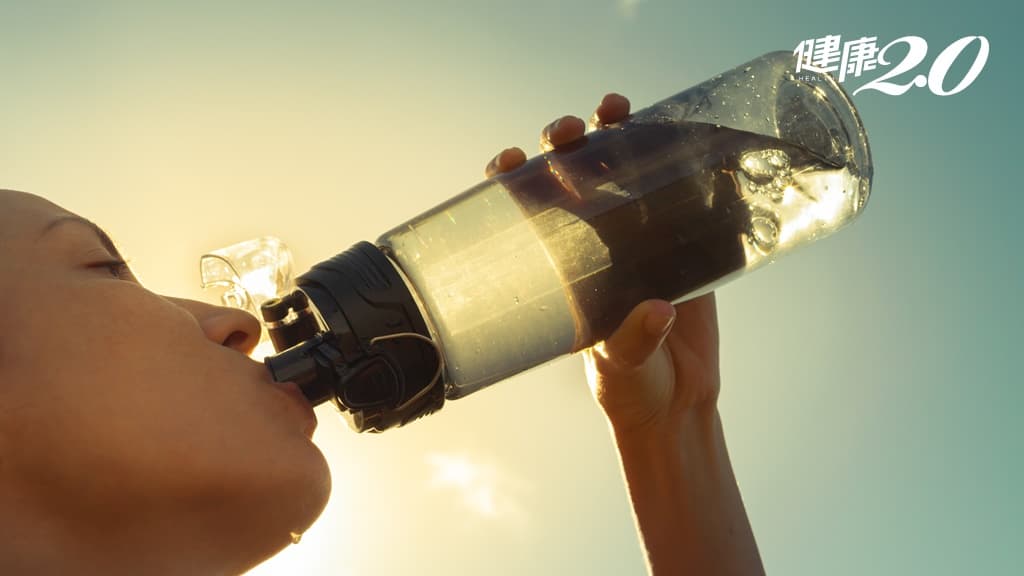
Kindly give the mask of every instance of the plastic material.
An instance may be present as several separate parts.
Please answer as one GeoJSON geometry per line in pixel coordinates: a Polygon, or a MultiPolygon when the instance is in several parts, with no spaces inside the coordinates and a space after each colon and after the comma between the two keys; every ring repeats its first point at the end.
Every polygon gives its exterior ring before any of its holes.
{"type": "Polygon", "coordinates": [[[317,266],[296,281],[300,292],[263,305],[279,354],[265,361],[276,379],[297,381],[311,402],[334,401],[357,430],[384,430],[441,408],[445,400],[462,397],[508,377],[608,337],[636,304],[651,297],[680,302],[700,295],[846,226],[863,211],[870,193],[872,165],[865,131],[849,98],[831,76],[806,71],[796,76],[796,58],[788,52],[769,53],[636,113],[623,122],[592,133],[570,145],[533,158],[514,171],[491,178],[380,236],[376,247],[364,242],[317,266]]]}
{"type": "Polygon", "coordinates": [[[572,146],[537,156],[515,171],[492,178],[381,236],[378,242],[405,274],[418,295],[444,352],[449,398],[459,397],[563,354],[575,352],[609,336],[634,305],[651,297],[678,302],[694,298],[846,225],[863,210],[869,194],[872,169],[866,135],[851,101],[832,77],[806,72],[796,77],[794,55],[782,51],[765,55],[634,114],[627,121],[592,133],[572,146]]]}

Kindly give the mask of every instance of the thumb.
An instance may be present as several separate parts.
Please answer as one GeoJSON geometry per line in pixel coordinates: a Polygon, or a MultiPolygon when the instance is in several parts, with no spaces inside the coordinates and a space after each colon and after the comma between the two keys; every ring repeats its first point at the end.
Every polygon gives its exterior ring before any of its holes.
{"type": "Polygon", "coordinates": [[[637,305],[616,330],[602,345],[602,355],[615,364],[627,368],[639,367],[661,344],[671,328],[676,316],[675,308],[668,302],[661,300],[647,300],[637,305]]]}

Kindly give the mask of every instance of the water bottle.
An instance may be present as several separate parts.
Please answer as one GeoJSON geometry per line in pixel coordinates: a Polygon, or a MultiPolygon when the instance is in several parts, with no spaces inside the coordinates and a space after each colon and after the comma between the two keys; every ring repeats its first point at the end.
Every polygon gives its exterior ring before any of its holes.
{"type": "Polygon", "coordinates": [[[258,311],[277,352],[264,361],[276,381],[295,381],[314,404],[332,400],[357,431],[384,431],[440,409],[446,401],[463,397],[509,377],[607,338],[636,304],[651,297],[680,302],[702,295],[803,245],[837,231],[861,213],[869,196],[872,167],[865,130],[848,96],[832,76],[799,69],[795,55],[786,52],[769,53],[664,100],[562,148],[534,157],[517,169],[489,179],[381,235],[375,243],[363,242],[309,270],[288,287],[286,249],[268,240],[203,257],[203,284],[231,286],[223,301],[258,311]],[[244,274],[263,279],[245,287],[244,274]]]}

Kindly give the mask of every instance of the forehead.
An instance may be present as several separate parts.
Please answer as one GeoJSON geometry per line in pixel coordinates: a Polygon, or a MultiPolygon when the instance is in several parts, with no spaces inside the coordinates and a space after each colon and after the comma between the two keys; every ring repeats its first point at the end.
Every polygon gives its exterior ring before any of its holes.
{"type": "Polygon", "coordinates": [[[7,190],[0,190],[0,238],[4,239],[3,246],[17,241],[28,235],[40,233],[49,221],[57,217],[73,215],[72,213],[38,196],[22,192],[7,190]]]}
{"type": "Polygon", "coordinates": [[[38,240],[48,224],[58,218],[73,216],[72,213],[40,197],[30,194],[0,189],[0,298],[10,289],[10,283],[34,268],[30,265],[40,254],[38,240]]]}
{"type": "Polygon", "coordinates": [[[14,262],[21,256],[31,256],[32,250],[26,244],[37,244],[54,229],[68,222],[72,222],[94,235],[112,256],[121,259],[120,253],[106,232],[90,220],[76,215],[46,200],[34,195],[6,190],[0,190],[0,266],[14,262]]]}
{"type": "Polygon", "coordinates": [[[0,298],[9,297],[12,289],[21,281],[26,271],[31,272],[32,267],[26,265],[33,260],[33,243],[49,222],[56,218],[72,215],[71,213],[48,201],[37,196],[21,192],[0,189],[0,298]]]}

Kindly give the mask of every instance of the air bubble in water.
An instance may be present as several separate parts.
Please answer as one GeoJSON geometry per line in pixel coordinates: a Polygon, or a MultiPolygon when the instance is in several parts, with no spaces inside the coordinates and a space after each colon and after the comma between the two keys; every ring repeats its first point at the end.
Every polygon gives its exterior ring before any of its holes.
{"type": "Polygon", "coordinates": [[[780,226],[778,216],[772,211],[759,208],[752,209],[752,216],[750,224],[749,239],[752,245],[763,254],[767,254],[775,248],[779,239],[779,230],[780,226]]]}
{"type": "Polygon", "coordinates": [[[790,158],[784,151],[776,149],[765,149],[746,153],[741,156],[739,166],[741,171],[750,181],[749,189],[751,194],[767,196],[771,201],[778,203],[783,200],[786,189],[793,185],[793,178],[790,158]]]}
{"type": "Polygon", "coordinates": [[[788,171],[790,164],[790,159],[784,151],[776,149],[762,149],[764,150],[751,151],[743,154],[740,160],[740,168],[750,179],[756,182],[765,182],[782,175],[781,172],[788,171]]]}

